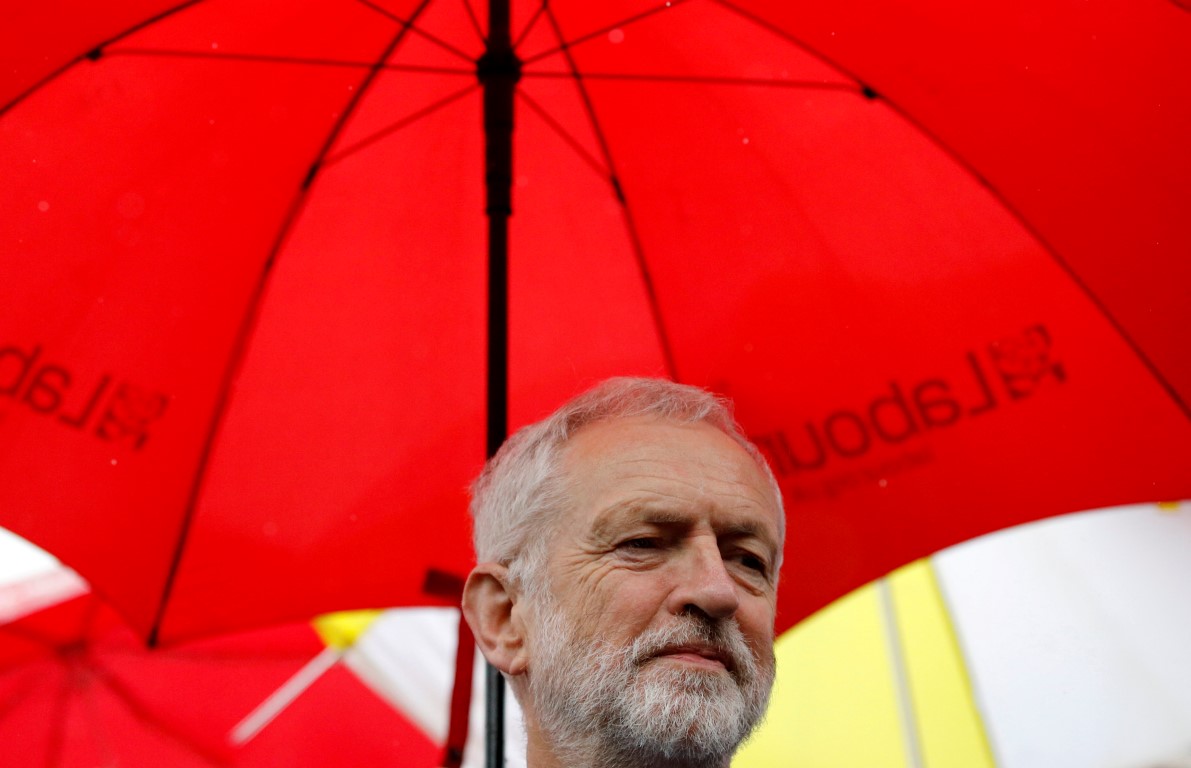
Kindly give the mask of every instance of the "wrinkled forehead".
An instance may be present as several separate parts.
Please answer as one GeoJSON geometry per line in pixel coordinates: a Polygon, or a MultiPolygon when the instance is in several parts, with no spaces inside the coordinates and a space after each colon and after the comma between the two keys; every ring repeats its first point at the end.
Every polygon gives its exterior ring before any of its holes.
{"type": "Polygon", "coordinates": [[[708,422],[682,422],[652,417],[638,417],[590,423],[574,434],[562,454],[560,473],[569,505],[578,516],[570,516],[570,524],[590,524],[611,507],[638,504],[663,508],[669,500],[678,506],[704,497],[762,512],[780,532],[782,514],[769,479],[753,457],[734,438],[708,422]]]}

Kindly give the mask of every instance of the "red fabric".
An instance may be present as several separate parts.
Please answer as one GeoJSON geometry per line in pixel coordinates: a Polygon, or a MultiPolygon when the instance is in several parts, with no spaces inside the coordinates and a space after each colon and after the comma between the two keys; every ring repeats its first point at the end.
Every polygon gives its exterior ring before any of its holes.
{"type": "Polygon", "coordinates": [[[339,764],[427,767],[435,764],[438,747],[339,665],[330,669],[244,747],[232,748],[226,738],[233,727],[324,647],[309,625],[293,625],[194,642],[166,650],[148,651],[110,609],[88,594],[0,626],[0,765],[119,766],[320,766],[339,764]]]}
{"type": "MultiPolygon", "coordinates": [[[[613,373],[667,374],[732,394],[744,425],[770,453],[786,492],[790,531],[779,621],[782,628],[899,564],[985,531],[1071,510],[1191,495],[1190,234],[1183,221],[1191,190],[1191,16],[1174,2],[1019,0],[977,8],[939,1],[574,3],[559,0],[522,35],[537,6],[514,6],[514,31],[525,66],[517,108],[511,271],[511,425],[527,423],[592,381],[613,373]]],[[[190,532],[159,637],[169,640],[333,609],[436,602],[423,587],[431,571],[462,576],[470,564],[464,489],[483,462],[485,273],[480,102],[472,63],[483,47],[462,2],[385,0],[382,12],[361,3],[206,0],[119,35],[176,4],[62,2],[8,12],[0,87],[0,265],[0,523],[47,548],[84,574],[143,633],[153,626],[180,535],[190,532]]]]}

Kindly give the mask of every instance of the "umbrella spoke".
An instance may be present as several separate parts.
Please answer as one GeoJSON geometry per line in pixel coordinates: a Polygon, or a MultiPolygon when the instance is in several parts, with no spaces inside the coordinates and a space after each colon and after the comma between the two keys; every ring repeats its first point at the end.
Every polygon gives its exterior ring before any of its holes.
{"type": "MultiPolygon", "coordinates": [[[[157,49],[123,48],[119,50],[108,52],[106,56],[154,56],[235,61],[251,63],[268,63],[323,67],[333,67],[369,70],[376,66],[374,61],[332,59],[207,51],[193,51],[177,49],[157,49]]],[[[384,64],[381,68],[388,71],[428,74],[453,74],[474,76],[474,69],[453,68],[437,66],[423,66],[407,64],[391,64],[384,64]]]]}
{"type": "Polygon", "coordinates": [[[0,106],[0,117],[37,90],[53,81],[85,59],[96,60],[101,56],[104,48],[196,4],[202,0],[188,0],[134,25],[101,42],[88,51],[83,53],[68,61],[19,94],[8,103],[0,106]]]}
{"type": "Polygon", "coordinates": [[[340,661],[343,655],[343,649],[328,647],[309,661],[239,722],[232,730],[230,734],[231,741],[238,746],[245,744],[257,735],[332,667],[340,661]]]}
{"type": "Polygon", "coordinates": [[[520,33],[516,37],[512,46],[515,51],[518,48],[533,29],[538,21],[542,18],[546,8],[546,4],[547,0],[541,0],[536,10],[520,33]]]}
{"type": "Polygon", "coordinates": [[[876,581],[876,586],[882,613],[882,621],[888,650],[899,719],[902,732],[907,764],[910,768],[920,768],[924,765],[919,735],[920,727],[916,717],[911,693],[905,653],[899,632],[896,609],[887,577],[876,581]]]}
{"type": "Polygon", "coordinates": [[[413,23],[429,4],[430,0],[422,0],[412,15],[408,24],[403,24],[377,58],[330,130],[322,146],[312,160],[307,176],[296,193],[279,228],[241,321],[232,350],[222,374],[215,406],[201,446],[196,470],[182,515],[169,566],[147,640],[150,647],[156,646],[192,527],[200,496],[202,485],[230,397],[233,383],[242,363],[250,338],[258,320],[262,301],[275,261],[304,203],[308,192],[326,156],[348,121],[355,113],[363,97],[392,54],[404,40],[413,23]]]}
{"type": "MultiPolygon", "coordinates": [[[[908,558],[990,528],[1118,500],[1185,497],[1190,391],[1181,381],[1176,290],[1187,250],[1173,196],[1188,159],[1162,115],[1188,48],[1158,17],[1121,23],[1098,9],[1074,26],[1013,8],[973,17],[932,2],[890,9],[740,0],[687,5],[651,0],[602,9],[576,0],[522,0],[510,36],[507,0],[490,26],[483,0],[318,2],[282,11],[265,1],[150,0],[26,14],[7,33],[16,66],[3,77],[5,216],[14,226],[4,257],[20,267],[3,294],[20,317],[0,341],[0,392],[17,410],[2,426],[23,443],[0,475],[0,518],[77,567],[137,625],[111,634],[102,620],[82,640],[140,697],[128,669],[134,632],[156,644],[298,618],[335,606],[442,602],[417,582],[432,569],[461,573],[470,561],[460,492],[480,453],[454,449],[478,437],[484,325],[507,346],[508,322],[485,317],[477,148],[487,142],[491,186],[505,189],[487,236],[507,254],[509,189],[521,196],[514,313],[516,422],[580,382],[610,373],[663,373],[730,392],[773,463],[808,535],[791,540],[790,577],[814,585],[783,594],[779,621],[789,623],[908,558]],[[1154,42],[1161,60],[1087,42],[1083,25],[1154,42]],[[521,95],[518,159],[529,169],[512,182],[513,96],[521,95]],[[527,86],[513,48],[532,56],[527,86]],[[474,120],[484,87],[485,127],[474,120]]],[[[77,663],[55,627],[32,622],[4,638],[14,659],[77,663]]],[[[200,645],[167,666],[180,675],[210,654],[200,645]]],[[[1,669],[3,707],[25,679],[1,669]]],[[[78,680],[67,705],[72,722],[85,710],[78,680]]],[[[55,682],[36,697],[48,709],[58,695],[55,682]]],[[[239,673],[235,651],[215,668],[239,673]]],[[[96,687],[101,713],[110,718],[108,693],[96,687]]]]}
{"type": "Polygon", "coordinates": [[[360,60],[356,61],[243,53],[203,50],[132,48],[122,48],[105,53],[107,57],[127,56],[204,59],[259,63],[296,64],[294,65],[367,69],[373,66],[373,62],[360,60]]]}
{"type": "Polygon", "coordinates": [[[733,3],[729,0],[712,0],[717,4],[726,9],[770,32],[805,52],[826,63],[846,77],[860,84],[865,95],[870,98],[875,98],[875,93],[863,83],[861,79],[846,67],[835,61],[828,58],[785,30],[778,27],[733,3]]]}
{"type": "MultiPolygon", "coordinates": [[[[613,80],[654,83],[684,83],[706,85],[769,87],[793,89],[809,89],[851,92],[868,96],[859,84],[801,80],[786,80],[770,78],[745,78],[701,76],[687,76],[654,74],[583,72],[582,78],[586,80],[613,80]]],[[[525,78],[548,79],[572,78],[573,74],[567,73],[538,71],[525,73],[525,78]]]]}
{"type": "Polygon", "coordinates": [[[388,137],[402,129],[432,114],[474,92],[481,87],[477,84],[472,84],[460,90],[456,91],[409,115],[396,122],[365,137],[345,148],[323,158],[320,167],[324,168],[334,164],[388,137]]]}
{"type": "Polygon", "coordinates": [[[547,6],[545,13],[550,24],[561,45],[559,49],[564,56],[601,151],[608,173],[608,179],[623,212],[626,227],[641,276],[643,287],[646,293],[659,345],[668,376],[677,381],[679,377],[676,362],[660,307],[652,275],[647,262],[636,222],[619,178],[605,133],[596,115],[595,108],[577,65],[565,39],[556,15],[547,6]]]}
{"type": "Polygon", "coordinates": [[[428,2],[423,2],[415,11],[412,17],[407,20],[367,0],[357,0],[355,1],[395,22],[431,43],[467,62],[473,62],[474,58],[466,52],[436,36],[430,34],[419,28],[414,21],[425,8],[428,2]]]}
{"type": "Polygon", "coordinates": [[[597,158],[589,152],[581,144],[571,133],[546,111],[544,107],[530,97],[523,91],[518,91],[517,96],[524,101],[529,108],[535,113],[589,165],[593,168],[602,179],[607,179],[610,175],[608,168],[597,158]]]}
{"type": "MultiPolygon", "coordinates": [[[[559,34],[559,45],[527,59],[523,63],[527,66],[532,63],[556,54],[565,52],[568,48],[573,47],[589,40],[600,37],[615,29],[620,29],[664,11],[670,10],[688,1],[689,0],[666,0],[662,4],[617,22],[584,34],[571,40],[567,40],[559,34]]],[[[554,14],[543,4],[543,11],[554,20],[554,14]]],[[[555,23],[555,30],[557,33],[557,27],[555,23]]]]}
{"type": "Polygon", "coordinates": [[[473,6],[470,0],[462,0],[465,10],[474,30],[478,36],[480,41],[486,43],[486,39],[484,31],[473,6]]]}
{"type": "Polygon", "coordinates": [[[1191,403],[1187,402],[1106,303],[1060,253],[1057,249],[1017,206],[983,173],[969,162],[964,156],[904,108],[883,94],[879,94],[840,62],[827,57],[787,31],[779,28],[728,0],[714,0],[717,4],[770,31],[830,65],[840,73],[860,84],[862,94],[869,99],[880,98],[967,171],[993,194],[1033,238],[1043,247],[1054,262],[1070,279],[1108,322],[1157,383],[1187,418],[1191,419],[1191,403]]]}

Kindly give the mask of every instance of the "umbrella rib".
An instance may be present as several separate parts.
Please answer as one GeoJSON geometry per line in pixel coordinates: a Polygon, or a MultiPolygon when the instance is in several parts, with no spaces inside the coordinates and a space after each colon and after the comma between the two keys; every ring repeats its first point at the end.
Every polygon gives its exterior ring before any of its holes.
{"type": "MultiPolygon", "coordinates": [[[[625,73],[599,73],[585,72],[582,78],[587,80],[626,81],[656,83],[682,83],[733,86],[752,86],[797,89],[830,90],[859,94],[863,94],[863,87],[855,83],[836,83],[821,81],[799,80],[784,80],[760,78],[744,78],[625,73]]],[[[546,79],[563,79],[573,77],[569,73],[536,71],[523,73],[525,78],[546,79]]]]}
{"type": "Polygon", "coordinates": [[[779,36],[860,84],[863,96],[870,100],[880,99],[936,146],[994,196],[1010,214],[1050,256],[1052,260],[1102,315],[1187,419],[1191,420],[1191,406],[1163,374],[1100,298],[1061,255],[1058,251],[1000,191],[993,183],[938,136],[896,103],[876,91],[848,69],[802,41],[754,14],[736,5],[730,0],[711,0],[779,36]]]}
{"type": "Polygon", "coordinates": [[[548,0],[541,0],[536,10],[520,33],[517,36],[512,46],[515,51],[524,41],[540,19],[543,16],[548,0]]]}
{"type": "Polygon", "coordinates": [[[570,132],[551,116],[546,111],[541,105],[522,91],[518,89],[517,96],[534,112],[587,163],[591,167],[596,171],[600,178],[605,179],[609,177],[609,170],[596,157],[586,150],[570,132]]]}
{"type": "Polygon", "coordinates": [[[315,683],[342,659],[344,650],[328,646],[311,658],[279,687],[273,691],[259,704],[234,726],[230,732],[230,737],[233,744],[241,746],[254,738],[288,708],[315,683]]]}
{"type": "Polygon", "coordinates": [[[474,30],[482,43],[486,43],[486,37],[481,24],[470,0],[462,0],[465,10],[474,30]]]}
{"type": "Polygon", "coordinates": [[[435,45],[461,59],[470,63],[474,63],[475,57],[436,36],[432,35],[417,27],[414,21],[424,8],[427,3],[423,1],[408,20],[397,15],[388,10],[377,5],[369,0],[356,0],[356,2],[397,23],[435,45]]]}
{"type": "MultiPolygon", "coordinates": [[[[213,60],[223,60],[253,63],[269,63],[327,67],[336,67],[369,70],[375,66],[375,62],[362,60],[358,61],[224,52],[206,51],[192,51],[177,49],[122,48],[106,53],[108,57],[123,56],[155,56],[175,58],[191,58],[213,60]]],[[[475,74],[474,69],[398,64],[385,64],[383,70],[416,73],[464,75],[472,78],[475,74]]]]}
{"type": "Polygon", "coordinates": [[[559,45],[528,58],[523,61],[523,65],[527,66],[540,60],[561,53],[565,54],[570,63],[570,56],[567,50],[572,47],[604,35],[616,29],[620,29],[662,12],[670,10],[690,0],[667,0],[661,4],[612,24],[605,26],[584,34],[572,40],[565,40],[559,30],[556,18],[547,5],[543,2],[543,10],[550,19],[559,41],[559,45]]]}
{"type": "Polygon", "coordinates": [[[355,154],[400,130],[432,114],[474,92],[482,86],[476,83],[452,93],[396,122],[365,137],[351,145],[333,154],[325,156],[322,161],[320,167],[324,168],[339,162],[349,156],[355,154]]]}
{"type": "Polygon", "coordinates": [[[995,766],[1001,765],[1003,761],[999,759],[989,734],[980,700],[976,693],[976,686],[971,673],[973,666],[956,620],[957,614],[953,608],[954,602],[948,597],[935,557],[931,556],[925,559],[926,568],[929,575],[928,581],[935,597],[941,606],[948,640],[956,657],[964,661],[960,666],[960,675],[964,690],[973,707],[981,715],[977,719],[981,743],[985,750],[989,765],[995,766]]]}
{"type": "Polygon", "coordinates": [[[329,132],[324,143],[315,156],[306,177],[301,184],[280,225],[278,233],[263,264],[252,296],[248,303],[223,374],[211,420],[203,443],[159,601],[147,640],[151,647],[157,645],[165,615],[175,584],[197,507],[203,480],[210,461],[216,438],[231,395],[232,383],[242,363],[250,335],[258,319],[262,299],[277,257],[303,205],[324,158],[359,105],[363,96],[384,67],[385,63],[406,37],[414,21],[426,8],[432,0],[422,0],[411,15],[410,24],[403,24],[383,51],[379,55],[329,132]]]}
{"type": "Polygon", "coordinates": [[[816,58],[860,85],[862,90],[867,97],[873,98],[877,95],[866,87],[864,81],[854,73],[787,32],[753,13],[738,6],[730,0],[710,0],[715,3],[788,42],[804,52],[816,58]]]}
{"type": "Polygon", "coordinates": [[[33,93],[48,84],[85,59],[96,60],[101,57],[104,48],[147,27],[201,2],[203,0],[188,0],[138,23],[97,44],[87,51],[68,61],[16,96],[9,102],[0,107],[0,117],[33,93]]]}
{"type": "Polygon", "coordinates": [[[578,90],[599,145],[608,173],[607,178],[622,209],[628,234],[641,276],[643,286],[645,290],[667,373],[674,380],[679,380],[677,365],[661,311],[655,287],[634,217],[619,179],[607,140],[595,112],[595,107],[583,82],[583,78],[564,38],[557,18],[550,8],[546,6],[545,13],[550,24],[561,45],[560,49],[564,56],[578,90]]]}
{"type": "Polygon", "coordinates": [[[898,713],[903,737],[907,763],[912,768],[923,768],[922,750],[920,742],[920,726],[911,693],[905,650],[901,639],[896,606],[889,579],[885,577],[876,581],[876,589],[881,610],[884,633],[888,651],[898,713]]]}

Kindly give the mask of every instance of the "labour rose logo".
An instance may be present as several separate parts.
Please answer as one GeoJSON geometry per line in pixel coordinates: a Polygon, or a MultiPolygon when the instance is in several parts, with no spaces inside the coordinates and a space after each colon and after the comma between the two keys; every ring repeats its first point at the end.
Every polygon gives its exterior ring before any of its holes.
{"type": "Polygon", "coordinates": [[[1000,340],[989,345],[989,356],[1007,391],[1013,399],[1020,399],[1033,393],[1041,381],[1048,376],[1054,376],[1060,383],[1067,378],[1063,366],[1051,360],[1051,341],[1045,325],[1036,325],[1016,336],[1000,340]]]}

